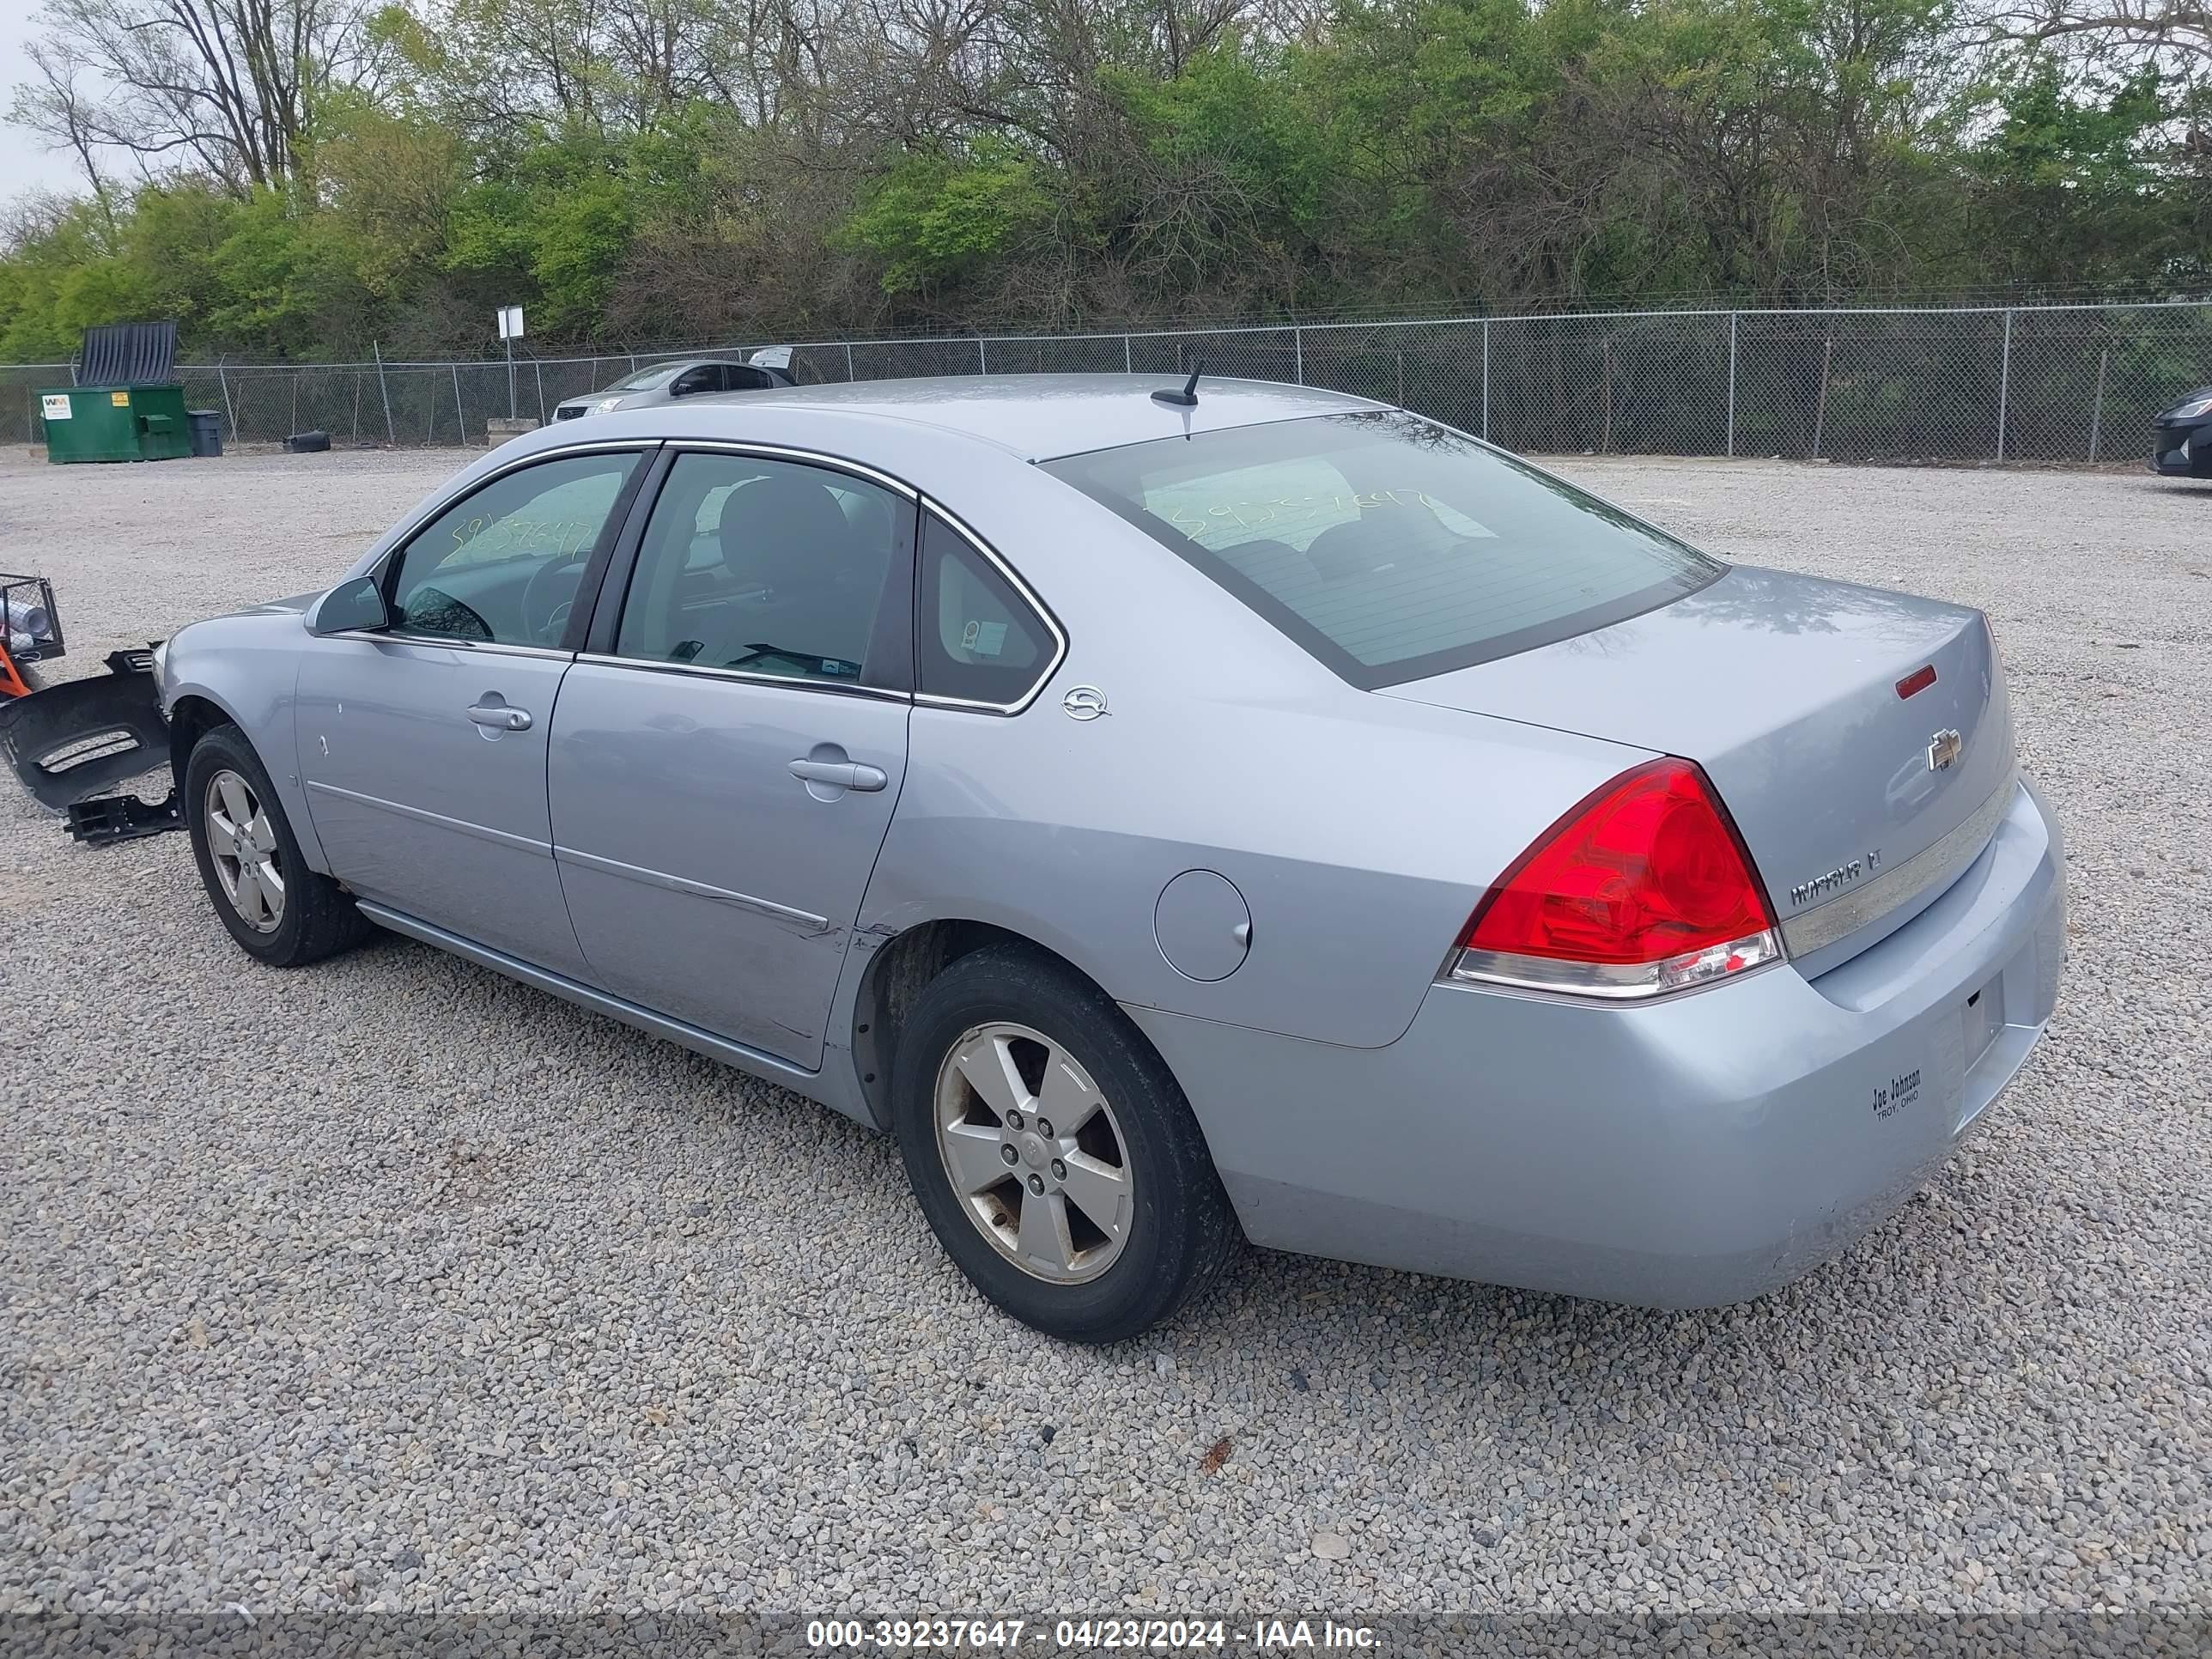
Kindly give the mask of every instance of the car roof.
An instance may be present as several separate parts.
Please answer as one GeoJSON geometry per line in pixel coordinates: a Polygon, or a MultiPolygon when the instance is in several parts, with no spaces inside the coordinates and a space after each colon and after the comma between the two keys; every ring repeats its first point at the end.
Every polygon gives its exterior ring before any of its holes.
{"type": "Polygon", "coordinates": [[[1180,386],[1185,376],[1169,374],[1012,374],[933,377],[814,385],[706,396],[683,401],[680,422],[697,428],[670,435],[715,435],[715,407],[739,402],[750,411],[774,404],[893,419],[969,436],[1034,461],[1194,433],[1386,406],[1346,394],[1279,383],[1207,375],[1200,380],[1195,408],[1174,407],[1152,401],[1152,390],[1180,386]]]}

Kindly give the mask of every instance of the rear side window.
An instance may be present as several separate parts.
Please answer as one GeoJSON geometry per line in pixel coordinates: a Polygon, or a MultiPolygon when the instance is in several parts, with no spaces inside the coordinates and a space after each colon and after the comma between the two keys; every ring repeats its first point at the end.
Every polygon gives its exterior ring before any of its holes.
{"type": "Polygon", "coordinates": [[[1010,708],[1025,700],[1051,666],[1059,645],[1048,624],[972,543],[933,512],[924,517],[917,600],[916,655],[917,689],[922,695],[1010,708]]]}
{"type": "Polygon", "coordinates": [[[803,680],[878,684],[884,671],[877,657],[885,615],[902,635],[914,526],[911,504],[873,483],[822,467],[775,458],[696,452],[677,457],[653,505],[620,617],[614,649],[621,657],[803,680]]]}
{"type": "Polygon", "coordinates": [[[1665,604],[1714,581],[1725,567],[1651,526],[1462,435],[1401,411],[1373,411],[1246,427],[1078,455],[1047,464],[1046,469],[1185,557],[1352,684],[1370,688],[1423,678],[1589,631],[1665,604]]]}

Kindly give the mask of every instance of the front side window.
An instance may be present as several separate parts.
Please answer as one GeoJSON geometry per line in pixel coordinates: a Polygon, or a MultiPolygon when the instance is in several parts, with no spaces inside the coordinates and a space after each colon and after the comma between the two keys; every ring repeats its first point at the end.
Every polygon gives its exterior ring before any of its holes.
{"type": "Polygon", "coordinates": [[[547,646],[558,644],[588,558],[608,529],[613,510],[639,459],[636,452],[598,452],[545,461],[500,476],[449,508],[410,541],[401,556],[391,599],[392,627],[400,633],[480,641],[547,646]]]}
{"type": "Polygon", "coordinates": [[[616,654],[652,662],[690,665],[800,679],[858,684],[867,675],[881,622],[897,620],[898,606],[886,608],[886,589],[908,572],[914,534],[914,508],[902,496],[866,480],[813,465],[774,459],[701,453],[680,455],[671,468],[646,529],[617,632],[616,654]]]}
{"type": "Polygon", "coordinates": [[[1590,631],[1680,598],[1717,580],[1724,567],[1652,526],[1472,440],[1403,411],[1373,411],[1284,422],[1140,443],[1048,462],[1046,469],[1182,556],[1353,684],[1371,688],[1433,675],[1590,631]]]}
{"type": "Polygon", "coordinates": [[[677,372],[677,366],[663,364],[643,368],[605,388],[607,394],[632,392],[656,388],[667,382],[677,372]]]}
{"type": "Polygon", "coordinates": [[[677,379],[672,388],[672,394],[678,397],[724,391],[724,369],[720,364],[702,364],[688,370],[677,379]]]}
{"type": "Polygon", "coordinates": [[[915,664],[918,692],[996,707],[1022,702],[1039,681],[1058,648],[1047,624],[998,570],[951,526],[932,512],[924,518],[919,576],[915,664]]]}

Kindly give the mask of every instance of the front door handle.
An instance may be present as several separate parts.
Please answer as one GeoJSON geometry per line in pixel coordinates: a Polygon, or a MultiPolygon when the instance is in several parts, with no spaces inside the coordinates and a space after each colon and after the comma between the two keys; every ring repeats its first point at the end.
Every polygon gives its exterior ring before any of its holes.
{"type": "Polygon", "coordinates": [[[471,706],[467,711],[468,718],[477,725],[499,730],[518,732],[530,729],[533,720],[528,711],[503,705],[479,705],[471,706]]]}
{"type": "Polygon", "coordinates": [[[791,759],[787,767],[793,775],[803,781],[863,792],[882,791],[887,786],[888,775],[881,769],[867,764],[848,762],[819,761],[805,757],[791,759]]]}

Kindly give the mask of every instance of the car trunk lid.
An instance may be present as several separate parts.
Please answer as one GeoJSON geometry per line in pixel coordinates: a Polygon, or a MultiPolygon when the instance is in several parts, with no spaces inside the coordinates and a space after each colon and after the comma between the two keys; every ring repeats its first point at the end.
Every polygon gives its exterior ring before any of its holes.
{"type": "Polygon", "coordinates": [[[1700,592],[1625,622],[1508,657],[1389,688],[1382,694],[1603,738],[1696,761],[1705,769],[1743,835],[1793,955],[1808,975],[1824,970],[1884,937],[1931,901],[1989,843],[2014,776],[2013,740],[2002,674],[1984,617],[1978,611],[1872,588],[1739,566],[1700,592]]]}

